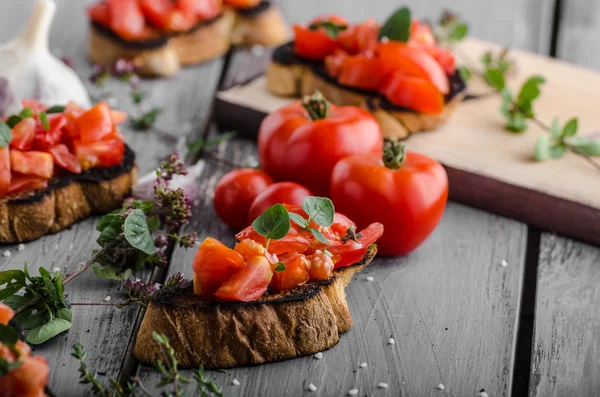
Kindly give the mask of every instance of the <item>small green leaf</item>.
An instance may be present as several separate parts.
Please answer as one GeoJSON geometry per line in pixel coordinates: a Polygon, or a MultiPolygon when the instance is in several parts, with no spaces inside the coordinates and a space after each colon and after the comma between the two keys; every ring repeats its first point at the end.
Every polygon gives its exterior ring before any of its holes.
{"type": "Polygon", "coordinates": [[[266,238],[275,240],[280,239],[286,236],[290,229],[290,215],[285,207],[281,204],[276,204],[271,206],[252,223],[252,227],[257,233],[266,238]]]}
{"type": "Polygon", "coordinates": [[[39,118],[45,131],[49,131],[50,125],[49,127],[49,122],[47,116],[47,114],[43,111],[41,111],[38,116],[39,116],[39,118]]]}
{"type": "Polygon", "coordinates": [[[284,263],[280,262],[279,261],[276,265],[274,270],[277,272],[282,272],[286,270],[286,267],[284,263]]]}
{"type": "Polygon", "coordinates": [[[536,161],[544,161],[550,157],[550,138],[544,134],[539,137],[536,144],[535,148],[534,157],[536,161]]]}
{"type": "Polygon", "coordinates": [[[16,125],[22,121],[22,118],[18,115],[12,115],[7,119],[6,123],[11,129],[15,127],[16,125]]]}
{"type": "Polygon", "coordinates": [[[139,118],[135,119],[131,119],[131,126],[136,130],[147,130],[153,126],[157,118],[162,111],[163,110],[159,108],[155,108],[144,114],[139,118]]]}
{"type": "Polygon", "coordinates": [[[125,281],[130,277],[132,273],[131,269],[126,269],[124,272],[120,273],[117,271],[119,270],[112,266],[101,266],[97,264],[93,264],[92,268],[95,274],[101,278],[105,279],[121,281],[125,281]]]}
{"type": "Polygon", "coordinates": [[[573,118],[568,121],[563,128],[561,136],[562,138],[574,136],[577,132],[578,128],[578,120],[577,118],[573,118]]]}
{"type": "Polygon", "coordinates": [[[124,224],[124,236],[131,246],[149,255],[153,255],[156,251],[153,238],[152,238],[144,211],[140,209],[135,209],[126,217],[124,224]]]}
{"type": "Polygon", "coordinates": [[[329,242],[325,236],[318,230],[314,228],[310,228],[310,231],[316,239],[320,242],[324,244],[329,244],[329,242]]]}
{"type": "Polygon", "coordinates": [[[11,347],[9,346],[14,346],[15,344],[18,340],[19,339],[17,331],[13,328],[7,325],[0,324],[0,342],[5,345],[11,347]]]}
{"type": "Polygon", "coordinates": [[[330,251],[325,248],[326,249],[323,249],[324,254],[330,257],[333,257],[333,255],[330,251]]]}
{"type": "Polygon", "coordinates": [[[12,295],[3,300],[3,303],[14,309],[28,302],[29,298],[19,295],[12,295]]]}
{"type": "Polygon", "coordinates": [[[38,310],[34,315],[32,312],[33,308],[15,316],[15,320],[19,326],[24,330],[30,330],[39,327],[47,322],[47,311],[40,308],[36,309],[38,310]]]}
{"type": "Polygon", "coordinates": [[[541,76],[532,76],[524,83],[521,89],[517,98],[517,104],[519,108],[523,111],[526,117],[533,117],[533,101],[539,97],[540,93],[540,85],[545,83],[545,79],[541,76]]]}
{"type": "Polygon", "coordinates": [[[462,40],[467,36],[468,32],[468,25],[464,23],[460,22],[458,22],[453,25],[452,29],[448,35],[448,40],[456,42],[462,40]]]}
{"type": "Polygon", "coordinates": [[[66,109],[66,107],[61,105],[56,105],[51,107],[46,110],[46,114],[48,114],[63,113],[66,109]]]}
{"type": "Polygon", "coordinates": [[[480,59],[481,63],[485,66],[490,65],[492,61],[492,53],[490,50],[482,55],[480,59]]]}
{"type": "Polygon", "coordinates": [[[556,144],[550,148],[550,156],[554,159],[558,159],[562,157],[566,152],[567,151],[567,147],[560,143],[556,144]]]}
{"type": "Polygon", "coordinates": [[[54,319],[45,324],[35,328],[30,331],[27,335],[26,339],[28,343],[36,345],[41,344],[60,334],[61,333],[66,331],[71,328],[71,322],[61,318],[55,317],[54,319]]]}
{"type": "Polygon", "coordinates": [[[495,68],[491,68],[484,71],[484,78],[487,83],[492,87],[499,91],[503,90],[505,87],[505,80],[503,72],[495,68]]]}
{"type": "Polygon", "coordinates": [[[339,33],[347,29],[347,25],[338,24],[334,22],[330,21],[323,21],[321,22],[312,23],[309,27],[310,30],[317,30],[323,28],[328,36],[335,39],[339,36],[339,33]]]}
{"type": "Polygon", "coordinates": [[[304,199],[302,203],[302,207],[309,217],[309,219],[324,227],[329,227],[333,223],[335,210],[332,202],[329,198],[309,196],[304,199]]]}
{"type": "Polygon", "coordinates": [[[466,82],[470,81],[472,74],[471,70],[466,66],[462,65],[460,66],[458,66],[457,69],[460,75],[461,79],[465,82],[466,82]]]}
{"type": "Polygon", "coordinates": [[[380,41],[384,37],[394,41],[408,42],[410,34],[410,30],[412,19],[410,10],[405,7],[399,9],[391,15],[380,29],[378,37],[380,41]]]}
{"type": "Polygon", "coordinates": [[[569,138],[568,141],[573,146],[582,153],[591,156],[600,156],[600,141],[588,137],[578,136],[574,136],[576,137],[569,138]]]}
{"type": "Polygon", "coordinates": [[[57,311],[56,317],[63,319],[67,321],[72,322],[72,312],[70,309],[66,308],[62,308],[57,311]]]}
{"type": "Polygon", "coordinates": [[[199,139],[192,141],[187,144],[190,154],[196,154],[200,151],[205,149],[209,147],[215,146],[221,143],[229,140],[235,137],[238,134],[235,132],[227,132],[214,138],[207,140],[199,139]]]}
{"type": "Polygon", "coordinates": [[[31,108],[27,107],[20,112],[19,117],[22,119],[29,118],[33,117],[33,112],[31,108]]]}
{"type": "Polygon", "coordinates": [[[160,219],[159,217],[155,215],[148,218],[147,223],[148,227],[150,231],[153,231],[159,228],[160,226],[160,219]]]}
{"type": "Polygon", "coordinates": [[[8,147],[9,144],[12,138],[12,133],[11,129],[4,121],[0,120],[0,147],[8,147]]]}
{"type": "Polygon", "coordinates": [[[550,132],[553,137],[558,139],[561,135],[561,129],[560,122],[558,118],[554,118],[552,121],[550,128],[550,132]]]}
{"type": "Polygon", "coordinates": [[[309,226],[309,221],[300,215],[296,213],[290,212],[289,215],[291,220],[301,227],[303,229],[307,229],[309,226]]]}
{"type": "Polygon", "coordinates": [[[520,112],[513,112],[508,118],[506,126],[505,126],[509,131],[518,133],[526,131],[528,127],[527,128],[526,120],[525,116],[520,112]]]}
{"type": "Polygon", "coordinates": [[[97,240],[98,244],[103,247],[118,240],[121,230],[121,226],[116,226],[110,225],[103,228],[101,233],[97,240]]]}

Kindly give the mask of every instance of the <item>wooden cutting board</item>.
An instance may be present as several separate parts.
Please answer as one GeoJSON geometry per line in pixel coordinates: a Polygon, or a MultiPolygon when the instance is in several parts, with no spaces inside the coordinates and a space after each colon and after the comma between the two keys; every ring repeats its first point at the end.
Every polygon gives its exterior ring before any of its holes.
{"type": "MultiPolygon", "coordinates": [[[[450,182],[450,199],[522,221],[541,228],[600,245],[600,172],[579,156],[568,152],[562,159],[537,162],[532,159],[537,136],[546,133],[531,123],[527,132],[516,134],[508,132],[503,128],[503,116],[499,113],[501,99],[497,94],[462,102],[447,124],[435,131],[411,135],[407,141],[407,149],[423,153],[436,159],[446,166],[450,182]]],[[[508,84],[515,92],[527,77],[536,74],[543,75],[547,81],[542,87],[542,94],[534,106],[537,117],[549,124],[555,116],[563,122],[572,117],[579,117],[580,135],[600,136],[600,73],[550,58],[527,52],[511,51],[517,67],[516,73],[509,78],[508,84]]],[[[218,93],[215,108],[217,121],[222,127],[235,129],[246,135],[256,136],[260,123],[266,114],[294,100],[271,95],[266,90],[264,77],[260,77],[218,93]]],[[[462,43],[458,52],[459,64],[474,64],[487,49],[500,50],[496,44],[470,38],[462,43]]],[[[468,88],[468,93],[479,94],[491,91],[474,76],[468,88]]]]}

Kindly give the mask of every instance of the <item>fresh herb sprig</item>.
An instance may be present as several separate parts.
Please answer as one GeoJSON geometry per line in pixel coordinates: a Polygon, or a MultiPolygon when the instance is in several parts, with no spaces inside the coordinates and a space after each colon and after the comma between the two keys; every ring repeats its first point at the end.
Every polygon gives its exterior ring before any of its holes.
{"type": "Polygon", "coordinates": [[[439,45],[450,47],[466,38],[468,34],[469,30],[468,24],[461,20],[458,15],[448,10],[444,10],[437,25],[432,28],[436,41],[439,45]]]}

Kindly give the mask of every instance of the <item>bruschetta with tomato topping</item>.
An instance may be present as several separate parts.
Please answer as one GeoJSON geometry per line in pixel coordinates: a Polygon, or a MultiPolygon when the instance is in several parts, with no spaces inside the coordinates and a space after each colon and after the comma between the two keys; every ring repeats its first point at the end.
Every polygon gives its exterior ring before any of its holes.
{"type": "Polygon", "coordinates": [[[91,21],[87,45],[89,58],[95,63],[103,65],[111,65],[119,59],[132,60],[141,74],[161,76],[169,76],[178,72],[182,66],[199,63],[225,54],[232,45],[251,45],[256,44],[270,46],[279,45],[288,40],[288,29],[279,11],[267,1],[253,0],[102,0],[88,8],[88,15],[91,21]]]}
{"type": "Polygon", "coordinates": [[[125,113],[111,109],[106,103],[100,103],[88,110],[71,103],[64,106],[48,107],[35,101],[23,101],[23,110],[17,115],[13,115],[0,121],[0,243],[22,242],[36,239],[48,233],[57,232],[94,213],[105,213],[117,208],[125,197],[129,195],[137,175],[134,153],[126,144],[117,126],[127,118],[125,113]]]}
{"type": "Polygon", "coordinates": [[[405,137],[411,133],[434,129],[445,121],[464,96],[465,84],[456,68],[454,55],[448,49],[438,46],[429,26],[415,19],[411,21],[404,41],[381,36],[382,26],[372,20],[353,26],[337,15],[314,19],[308,26],[294,25],[294,41],[279,47],[274,51],[271,63],[267,71],[267,89],[274,95],[294,97],[308,95],[318,90],[337,105],[355,105],[370,110],[381,125],[386,137],[405,137]]]}
{"type": "Polygon", "coordinates": [[[335,216],[338,222],[324,228],[310,219],[301,206],[284,205],[290,214],[304,219],[294,218],[286,235],[277,240],[268,240],[257,231],[254,224],[238,233],[236,246],[232,249],[212,238],[206,238],[199,248],[192,264],[194,275],[193,284],[161,289],[152,298],[139,331],[134,351],[136,358],[145,363],[153,363],[160,353],[152,342],[153,330],[166,335],[175,351],[176,359],[185,367],[225,368],[283,360],[315,353],[332,347],[338,342],[341,334],[351,328],[352,321],[345,295],[345,287],[350,281],[353,274],[363,269],[376,254],[376,241],[383,233],[383,225],[375,223],[358,233],[353,223],[344,216],[335,216]]]}

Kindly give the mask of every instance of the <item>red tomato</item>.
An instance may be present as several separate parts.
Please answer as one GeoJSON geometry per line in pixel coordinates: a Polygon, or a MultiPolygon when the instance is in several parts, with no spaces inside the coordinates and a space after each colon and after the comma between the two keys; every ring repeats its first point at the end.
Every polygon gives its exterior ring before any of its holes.
{"type": "Polygon", "coordinates": [[[191,29],[197,24],[198,18],[194,14],[178,9],[174,9],[169,15],[167,23],[167,27],[169,31],[178,32],[185,32],[191,29]]]}
{"type": "Polygon", "coordinates": [[[43,178],[38,176],[18,174],[19,173],[13,173],[12,176],[8,193],[10,194],[14,194],[29,190],[40,190],[45,189],[48,185],[48,179],[43,178]]]}
{"type": "Polygon", "coordinates": [[[373,155],[353,156],[340,161],[336,166],[332,174],[331,197],[337,209],[347,215],[361,226],[376,222],[382,223],[385,228],[385,234],[378,242],[379,252],[384,255],[399,255],[408,254],[419,246],[432,232],[441,218],[446,204],[448,193],[448,182],[445,170],[439,163],[432,159],[417,153],[407,152],[404,163],[397,169],[391,169],[385,166],[381,157],[373,155]]]}
{"type": "Polygon", "coordinates": [[[36,121],[32,118],[25,118],[13,127],[12,132],[12,140],[11,138],[10,146],[20,150],[27,150],[31,148],[33,141],[35,137],[36,127],[36,121]]]}
{"type": "Polygon", "coordinates": [[[108,4],[104,3],[99,3],[88,7],[87,12],[90,19],[105,26],[110,26],[111,21],[111,17],[110,10],[108,4]]]}
{"type": "Polygon", "coordinates": [[[332,259],[335,264],[335,269],[346,267],[352,265],[361,261],[367,252],[369,246],[379,239],[384,233],[384,226],[380,223],[376,222],[371,224],[366,228],[356,233],[358,241],[351,240],[334,242],[326,247],[333,255],[332,259]]]}
{"type": "Polygon", "coordinates": [[[421,45],[426,46],[435,46],[436,43],[435,38],[431,30],[430,26],[415,19],[411,21],[410,33],[409,38],[409,43],[421,45]]]}
{"type": "Polygon", "coordinates": [[[248,225],[248,217],[251,206],[257,196],[273,183],[272,178],[264,172],[256,169],[237,169],[228,173],[220,179],[216,187],[213,203],[216,212],[222,221],[234,229],[240,230],[248,225]]]}
{"type": "Polygon", "coordinates": [[[10,371],[7,376],[0,377],[0,391],[9,393],[1,396],[16,397],[36,397],[45,396],[44,389],[48,381],[49,370],[47,361],[42,356],[28,356],[20,359],[21,365],[15,369],[10,371]]]}
{"type": "Polygon", "coordinates": [[[355,55],[346,57],[341,65],[338,78],[338,82],[344,85],[370,90],[378,90],[381,86],[386,76],[382,63],[380,59],[368,57],[364,55],[355,55]]]}
{"type": "Polygon", "coordinates": [[[0,148],[0,196],[6,195],[9,191],[11,183],[11,170],[10,153],[9,148],[0,148]]]}
{"type": "Polygon", "coordinates": [[[169,0],[140,0],[140,5],[144,15],[148,20],[151,24],[159,29],[164,29],[168,27],[169,17],[174,7],[173,1],[169,0]]]}
{"type": "Polygon", "coordinates": [[[250,8],[255,7],[259,4],[260,4],[261,0],[223,0],[223,3],[235,8],[250,8]]]}
{"type": "MultiPolygon", "coordinates": [[[[357,107],[349,106],[338,107],[332,105],[328,116],[313,121],[299,100],[270,114],[263,121],[259,131],[258,142],[259,156],[261,167],[276,180],[285,180],[297,182],[305,186],[317,195],[328,196],[331,171],[340,159],[355,154],[371,153],[380,154],[383,142],[380,126],[370,113],[357,107]]],[[[323,103],[324,99],[313,96],[310,104],[323,103]]]]}
{"type": "Polygon", "coordinates": [[[82,169],[81,165],[78,159],[75,155],[71,153],[66,145],[62,144],[58,144],[52,147],[51,147],[49,151],[52,155],[56,164],[65,169],[77,174],[81,173],[82,169]]]}
{"type": "Polygon", "coordinates": [[[270,264],[265,257],[255,256],[248,261],[247,265],[239,270],[228,280],[224,282],[214,295],[225,301],[242,301],[246,302],[255,300],[261,297],[266,291],[273,276],[270,264]]]}
{"type": "Polygon", "coordinates": [[[443,111],[445,102],[442,94],[433,84],[426,80],[407,76],[400,72],[395,72],[390,74],[382,86],[382,94],[394,104],[406,107],[423,113],[438,114],[443,111]]]}
{"type": "Polygon", "coordinates": [[[430,47],[426,47],[425,49],[440,65],[444,71],[448,75],[452,75],[455,73],[456,69],[455,57],[453,53],[447,49],[435,46],[430,47]]]}
{"type": "Polygon", "coordinates": [[[443,94],[448,94],[450,89],[448,79],[446,74],[438,62],[429,54],[424,49],[409,46],[403,43],[392,41],[385,43],[380,43],[377,47],[377,54],[379,58],[383,62],[384,68],[410,76],[428,80],[443,94]]]}
{"type": "Polygon", "coordinates": [[[127,113],[120,111],[112,109],[110,110],[111,114],[111,118],[114,126],[116,126],[126,121],[128,117],[127,113]]]}
{"type": "Polygon", "coordinates": [[[35,99],[25,99],[21,101],[23,108],[30,108],[35,115],[42,111],[46,111],[48,107],[37,100],[35,99]]]}
{"type": "Polygon", "coordinates": [[[313,195],[310,191],[304,187],[294,182],[279,182],[271,185],[258,194],[252,203],[249,210],[246,225],[249,225],[265,211],[270,207],[276,204],[280,204],[301,205],[304,198],[313,195]]]}
{"type": "Polygon", "coordinates": [[[322,251],[318,251],[314,254],[310,255],[305,258],[310,262],[309,271],[309,275],[311,280],[315,280],[319,281],[326,280],[332,277],[334,268],[334,264],[332,258],[327,255],[322,251]]]}
{"type": "Polygon", "coordinates": [[[326,57],[325,60],[325,66],[328,74],[333,77],[337,78],[340,74],[345,60],[348,56],[347,52],[340,50],[336,50],[333,54],[326,57]]]}
{"type": "Polygon", "coordinates": [[[271,284],[276,291],[283,291],[288,290],[300,285],[304,284],[310,280],[309,271],[310,263],[304,255],[297,253],[291,253],[293,254],[286,255],[279,258],[279,261],[284,264],[286,270],[280,271],[275,271],[273,277],[271,284]]]}
{"type": "Polygon", "coordinates": [[[35,137],[32,147],[36,150],[46,151],[53,145],[59,142],[63,135],[63,128],[67,122],[66,117],[62,114],[51,114],[47,116],[49,127],[47,131],[40,120],[36,118],[35,137]]]}
{"type": "Polygon", "coordinates": [[[76,121],[80,116],[86,112],[86,110],[73,102],[69,102],[66,106],[66,108],[63,114],[66,119],[66,123],[64,129],[69,136],[74,138],[78,138],[80,134],[78,130],[76,121]]]}
{"type": "Polygon", "coordinates": [[[317,60],[322,60],[327,56],[334,53],[339,46],[337,40],[329,36],[323,27],[316,30],[312,30],[306,27],[298,25],[294,25],[294,51],[300,56],[306,58],[317,60]]]}
{"type": "MultiPolygon", "coordinates": [[[[308,250],[310,246],[310,238],[307,232],[299,229],[294,223],[287,235],[283,239],[275,240],[271,240],[268,248],[268,252],[275,255],[279,255],[289,253],[293,253],[297,252],[302,253],[308,250]]],[[[249,226],[237,234],[236,233],[236,238],[240,241],[247,239],[253,240],[263,245],[263,247],[266,243],[266,239],[255,231],[251,226],[249,226]]]]}
{"type": "Polygon", "coordinates": [[[263,245],[253,240],[249,239],[245,239],[235,244],[234,250],[242,255],[246,261],[255,256],[265,256],[273,264],[274,260],[270,254],[266,250],[263,245]]]}
{"type": "Polygon", "coordinates": [[[23,152],[13,148],[10,152],[10,162],[12,171],[24,174],[37,176],[48,179],[52,177],[54,165],[52,156],[48,153],[36,151],[31,151],[23,152]]]}
{"type": "Polygon", "coordinates": [[[123,141],[117,138],[85,144],[81,141],[77,140],[73,142],[75,154],[84,170],[94,167],[107,167],[119,165],[122,160],[125,148],[123,141]]]}
{"type": "Polygon", "coordinates": [[[377,22],[373,19],[370,19],[361,24],[350,26],[339,34],[338,39],[344,49],[351,54],[356,54],[360,53],[367,54],[371,54],[375,49],[379,41],[378,36],[380,28],[377,22]]]}
{"type": "Polygon", "coordinates": [[[111,134],[114,128],[113,117],[110,108],[106,102],[101,102],[84,113],[75,121],[81,138],[81,142],[85,144],[99,141],[111,134]]]}
{"type": "Polygon", "coordinates": [[[109,7],[111,21],[110,26],[113,31],[123,38],[129,40],[133,40],[141,38],[144,36],[146,26],[144,16],[138,0],[106,0],[109,7]]]}
{"type": "Polygon", "coordinates": [[[245,266],[245,261],[242,255],[226,246],[218,240],[208,237],[203,241],[196,254],[192,265],[194,272],[194,290],[196,294],[205,297],[212,297],[215,292],[220,288],[223,283],[230,279],[235,272],[245,266]]]}
{"type": "Polygon", "coordinates": [[[14,315],[14,311],[10,307],[5,304],[1,302],[0,303],[0,324],[7,325],[14,315]]]}
{"type": "Polygon", "coordinates": [[[196,16],[203,20],[206,20],[214,18],[220,14],[222,9],[222,4],[221,0],[179,0],[178,6],[190,11],[192,15],[196,16]]]}

